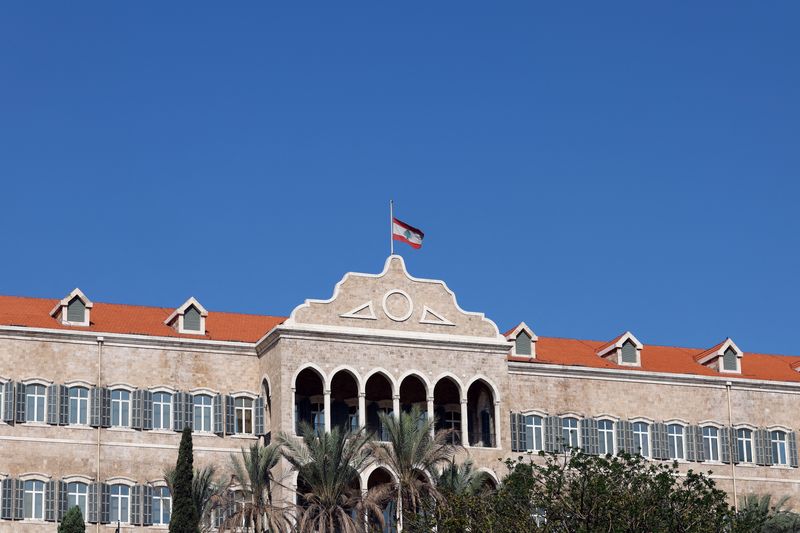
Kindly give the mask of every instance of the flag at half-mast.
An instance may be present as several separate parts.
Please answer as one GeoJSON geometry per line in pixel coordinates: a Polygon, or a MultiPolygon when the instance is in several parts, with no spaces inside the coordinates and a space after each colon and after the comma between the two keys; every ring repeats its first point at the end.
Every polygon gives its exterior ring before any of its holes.
{"type": "Polygon", "coordinates": [[[416,249],[421,248],[424,234],[421,230],[403,222],[396,218],[392,218],[392,223],[393,239],[404,242],[416,249]]]}

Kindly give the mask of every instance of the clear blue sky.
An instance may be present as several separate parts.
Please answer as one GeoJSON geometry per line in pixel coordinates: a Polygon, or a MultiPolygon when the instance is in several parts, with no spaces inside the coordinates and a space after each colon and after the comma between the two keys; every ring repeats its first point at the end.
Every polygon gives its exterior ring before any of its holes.
{"type": "Polygon", "coordinates": [[[427,232],[422,251],[400,248],[413,275],[445,279],[465,309],[483,311],[505,329],[524,319],[540,335],[609,339],[629,328],[644,342],[705,347],[731,335],[743,350],[800,354],[800,249],[800,209],[800,5],[796,2],[497,2],[151,3],[96,2],[7,2],[0,6],[0,293],[60,298],[77,285],[96,301],[177,306],[192,294],[211,310],[285,315],[306,298],[327,298],[345,271],[379,272],[388,253],[388,200],[394,197],[399,217],[427,232]]]}

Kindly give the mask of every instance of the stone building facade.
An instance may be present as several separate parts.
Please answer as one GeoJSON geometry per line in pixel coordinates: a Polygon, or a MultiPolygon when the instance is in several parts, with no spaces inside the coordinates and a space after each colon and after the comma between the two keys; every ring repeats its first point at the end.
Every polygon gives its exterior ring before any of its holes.
{"type": "MultiPolygon", "coordinates": [[[[209,312],[193,297],[176,309],[93,303],[78,288],[61,300],[0,297],[0,531],[50,531],[69,504],[80,504],[91,525],[87,530],[112,531],[120,520],[123,532],[165,529],[171,502],[162,471],[174,463],[181,430],[187,424],[194,429],[195,464],[226,471],[231,453],[281,432],[292,434],[301,419],[322,430],[336,425],[368,427],[380,439],[379,412],[397,412],[415,405],[453,432],[465,455],[498,480],[505,474],[498,459],[573,444],[593,453],[633,450],[656,460],[678,460],[681,468],[708,471],[732,496],[752,492],[791,496],[800,503],[800,484],[796,432],[800,423],[800,358],[742,352],[730,338],[707,350],[644,345],[629,331],[608,342],[538,337],[524,322],[503,334],[484,314],[463,311],[444,282],[411,277],[400,256],[390,256],[381,274],[345,274],[328,300],[307,300],[286,318],[209,312]]],[[[362,488],[391,479],[391,473],[379,464],[362,473],[362,488]]]]}

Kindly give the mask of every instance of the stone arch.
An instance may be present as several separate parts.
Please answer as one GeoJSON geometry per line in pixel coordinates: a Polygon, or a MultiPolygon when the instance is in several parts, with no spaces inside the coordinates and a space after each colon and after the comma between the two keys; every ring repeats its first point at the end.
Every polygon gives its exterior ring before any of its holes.
{"type": "Polygon", "coordinates": [[[361,388],[360,378],[353,368],[343,365],[330,372],[327,392],[330,396],[330,419],[331,427],[337,426],[349,430],[356,430],[360,423],[360,405],[359,392],[361,388]]]}
{"type": "Polygon", "coordinates": [[[461,444],[462,424],[462,400],[465,396],[462,385],[455,376],[449,373],[444,373],[436,379],[433,389],[433,400],[435,423],[435,431],[449,431],[448,440],[451,444],[461,444]]]}
{"type": "Polygon", "coordinates": [[[292,382],[293,398],[293,421],[294,430],[296,434],[303,423],[311,425],[317,431],[324,431],[326,415],[325,410],[325,386],[326,380],[325,375],[316,365],[306,364],[296,372],[292,382]]]}
{"type": "Polygon", "coordinates": [[[391,386],[391,395],[393,396],[399,393],[399,383],[394,377],[391,372],[386,369],[382,367],[376,367],[367,372],[364,376],[362,380],[362,387],[365,387],[359,392],[366,392],[365,390],[367,382],[373,375],[377,374],[381,374],[384,376],[391,386]]]}
{"type": "Polygon", "coordinates": [[[399,381],[398,393],[400,406],[401,411],[409,411],[414,407],[418,407],[423,414],[427,415],[427,402],[432,390],[429,380],[421,372],[414,371],[405,372],[399,381]]]}
{"type": "Polygon", "coordinates": [[[492,448],[497,446],[498,428],[497,404],[498,400],[496,389],[492,384],[481,377],[477,376],[469,382],[467,389],[467,441],[470,446],[492,448]]]}

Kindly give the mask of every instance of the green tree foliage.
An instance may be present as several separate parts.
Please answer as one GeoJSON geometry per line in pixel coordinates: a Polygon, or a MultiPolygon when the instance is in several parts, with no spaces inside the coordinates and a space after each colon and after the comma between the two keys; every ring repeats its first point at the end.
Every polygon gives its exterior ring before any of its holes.
{"type": "MultiPolygon", "coordinates": [[[[212,466],[208,466],[201,469],[194,469],[192,484],[192,499],[194,503],[200,523],[200,530],[205,532],[215,529],[212,525],[212,510],[217,506],[221,505],[224,498],[224,484],[216,479],[216,469],[212,466]]],[[[174,494],[175,476],[176,468],[169,468],[163,473],[171,494],[174,494]]]]}
{"type": "Polygon", "coordinates": [[[363,495],[359,481],[360,473],[375,460],[370,436],[362,429],[355,431],[344,431],[339,427],[335,427],[329,432],[317,432],[309,424],[302,424],[300,430],[301,441],[289,435],[281,435],[278,442],[282,443],[284,456],[298,473],[298,484],[302,487],[297,508],[297,529],[299,533],[360,533],[365,531],[366,517],[383,525],[382,506],[388,494],[385,488],[374,489],[363,495]]]}
{"type": "Polygon", "coordinates": [[[285,531],[288,526],[286,508],[276,503],[273,498],[274,489],[281,481],[273,476],[281,455],[281,447],[276,444],[263,445],[257,442],[246,449],[242,449],[240,455],[231,455],[231,464],[233,472],[231,484],[236,485],[239,495],[234,503],[234,493],[229,490],[224,492],[220,510],[226,510],[228,517],[223,524],[223,530],[235,530],[243,523],[247,525],[247,530],[256,533],[263,533],[269,531],[285,531]]]}
{"type": "Polygon", "coordinates": [[[192,494],[193,474],[193,452],[191,428],[187,427],[183,430],[177,461],[174,473],[172,493],[172,513],[169,525],[169,533],[197,533],[199,529],[199,520],[192,494]]]}
{"type": "Polygon", "coordinates": [[[58,528],[58,533],[85,533],[85,526],[80,508],[78,506],[74,506],[68,510],[58,528]]]}
{"type": "Polygon", "coordinates": [[[743,498],[736,520],[736,531],[754,531],[762,533],[791,533],[800,532],[800,514],[789,511],[786,507],[789,500],[788,496],[781,497],[773,506],[772,500],[773,496],[769,494],[760,495],[749,494],[743,498]]]}
{"type": "Polygon", "coordinates": [[[409,413],[403,412],[397,417],[392,414],[380,413],[380,420],[388,440],[375,445],[377,459],[388,467],[397,475],[398,483],[397,491],[400,497],[398,507],[399,523],[401,527],[406,516],[414,517],[424,509],[424,500],[437,500],[440,496],[436,486],[432,481],[437,475],[437,470],[450,462],[455,452],[454,446],[448,444],[449,431],[439,431],[433,434],[434,421],[425,418],[416,406],[409,413]]]}

